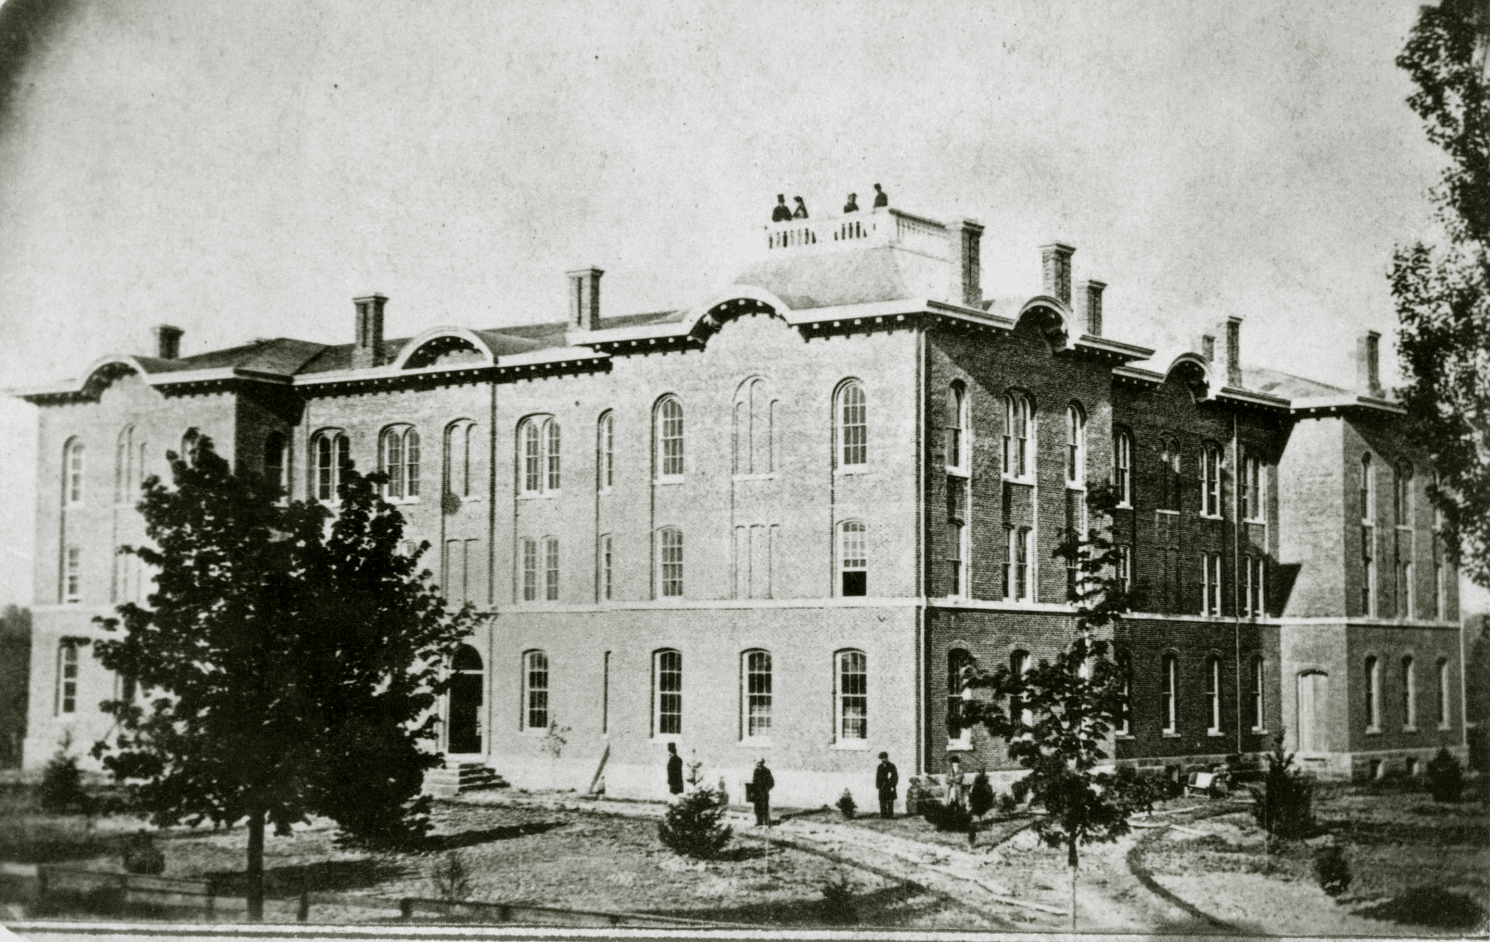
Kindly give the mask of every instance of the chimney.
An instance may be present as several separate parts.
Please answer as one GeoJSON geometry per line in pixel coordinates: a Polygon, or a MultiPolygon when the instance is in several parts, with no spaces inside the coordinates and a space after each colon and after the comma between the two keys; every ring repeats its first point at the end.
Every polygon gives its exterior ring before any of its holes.
{"type": "Polygon", "coordinates": [[[600,280],[604,272],[599,268],[591,266],[566,273],[569,280],[569,329],[581,331],[591,331],[599,328],[600,316],[600,280]]]}
{"type": "Polygon", "coordinates": [[[1075,250],[1072,246],[1056,242],[1041,247],[1042,257],[1043,285],[1044,293],[1058,299],[1066,305],[1071,304],[1071,257],[1075,250]]]}
{"type": "Polygon", "coordinates": [[[1380,398],[1384,397],[1384,391],[1380,383],[1379,362],[1379,349],[1380,333],[1372,329],[1359,338],[1357,350],[1358,385],[1363,393],[1370,396],[1380,398]]]}
{"type": "Polygon", "coordinates": [[[174,360],[179,358],[180,340],[184,331],[178,327],[163,324],[156,327],[155,331],[157,352],[156,356],[161,359],[174,360]]]}
{"type": "Polygon", "coordinates": [[[1210,357],[1213,361],[1225,366],[1224,380],[1225,385],[1238,388],[1242,386],[1243,380],[1240,355],[1240,330],[1242,321],[1241,317],[1231,316],[1220,326],[1218,333],[1222,348],[1217,356],[1210,357]]]}
{"type": "Polygon", "coordinates": [[[377,293],[353,299],[356,313],[356,330],[352,358],[352,369],[364,369],[380,365],[383,355],[384,313],[387,297],[377,293]]]}
{"type": "Polygon", "coordinates": [[[1216,357],[1216,337],[1211,333],[1207,332],[1202,335],[1201,340],[1201,353],[1207,360],[1214,364],[1216,357]]]}
{"type": "Polygon", "coordinates": [[[950,300],[966,306],[981,309],[983,300],[981,285],[981,236],[985,227],[973,219],[962,219],[950,227],[955,256],[950,300]]]}
{"type": "Polygon", "coordinates": [[[1085,333],[1096,338],[1102,336],[1103,318],[1102,304],[1103,292],[1107,284],[1097,280],[1087,280],[1085,295],[1086,313],[1085,333]]]}

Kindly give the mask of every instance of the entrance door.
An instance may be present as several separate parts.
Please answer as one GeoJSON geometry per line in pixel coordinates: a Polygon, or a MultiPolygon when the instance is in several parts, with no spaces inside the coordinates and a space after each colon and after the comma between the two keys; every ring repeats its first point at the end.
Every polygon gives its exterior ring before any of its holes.
{"type": "Polygon", "coordinates": [[[454,679],[448,695],[448,735],[447,752],[454,754],[470,754],[482,752],[481,709],[483,703],[484,675],[482,661],[475,649],[463,644],[457,651],[452,664],[454,679]]]}
{"type": "Polygon", "coordinates": [[[1329,747],[1326,723],[1328,712],[1328,674],[1318,671],[1302,672],[1298,677],[1298,751],[1304,755],[1326,753],[1329,747]]]}

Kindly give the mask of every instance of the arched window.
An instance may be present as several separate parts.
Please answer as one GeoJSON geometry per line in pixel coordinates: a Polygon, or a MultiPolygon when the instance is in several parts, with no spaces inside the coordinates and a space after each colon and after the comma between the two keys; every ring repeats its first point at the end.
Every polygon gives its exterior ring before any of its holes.
{"type": "Polygon", "coordinates": [[[971,743],[971,727],[964,728],[961,723],[964,702],[971,697],[971,689],[964,686],[964,670],[972,667],[974,660],[969,652],[961,648],[951,648],[947,655],[947,733],[950,747],[968,747],[971,743]]]}
{"type": "Polygon", "coordinates": [[[1380,679],[1379,660],[1374,656],[1368,656],[1365,661],[1365,683],[1364,687],[1365,705],[1365,713],[1368,732],[1375,732],[1380,730],[1380,679]]]}
{"type": "Polygon", "coordinates": [[[282,495],[287,492],[288,478],[286,472],[286,459],[288,455],[287,440],[284,433],[276,431],[266,435],[263,452],[263,462],[265,485],[282,495]]]}
{"type": "Polygon", "coordinates": [[[1080,403],[1073,402],[1068,405],[1066,420],[1066,466],[1065,470],[1066,482],[1069,487],[1080,489],[1085,487],[1086,442],[1086,415],[1080,403]]]}
{"type": "Polygon", "coordinates": [[[1360,495],[1359,500],[1362,523],[1366,525],[1375,525],[1375,477],[1371,453],[1364,453],[1361,459],[1360,495]]]}
{"type": "Polygon", "coordinates": [[[775,470],[774,439],[775,403],[768,394],[765,381],[757,376],[742,383],[737,390],[734,411],[733,441],[734,445],[733,473],[739,475],[769,474],[775,470]]]}
{"type": "Polygon", "coordinates": [[[658,479],[664,481],[681,480],[685,472],[685,440],[684,411],[679,400],[672,395],[661,400],[657,407],[654,424],[655,446],[655,465],[658,479]]]}
{"type": "Polygon", "coordinates": [[[1173,654],[1164,654],[1161,663],[1161,710],[1162,732],[1170,734],[1177,732],[1177,656],[1173,654]]]}
{"type": "Polygon", "coordinates": [[[1401,659],[1401,680],[1403,724],[1404,730],[1416,731],[1416,701],[1415,660],[1410,654],[1401,659]]]}
{"type": "Polygon", "coordinates": [[[1247,454],[1243,459],[1241,486],[1242,517],[1247,520],[1264,521],[1266,517],[1264,502],[1264,489],[1266,485],[1266,477],[1263,464],[1257,455],[1247,454]]]}
{"type": "Polygon", "coordinates": [[[1219,657],[1209,656],[1206,662],[1206,692],[1208,723],[1208,733],[1219,734],[1221,730],[1221,661],[1219,657]]]}
{"type": "Polygon", "coordinates": [[[867,531],[864,523],[860,521],[849,521],[840,525],[839,553],[840,567],[840,595],[847,596],[867,596],[867,531]]]}
{"type": "Polygon", "coordinates": [[[460,498],[468,498],[473,496],[475,448],[475,423],[469,420],[458,420],[446,427],[444,439],[443,478],[445,492],[460,498]]]}
{"type": "Polygon", "coordinates": [[[1033,409],[1030,399],[1022,393],[1012,392],[1007,394],[1005,402],[1006,410],[1003,444],[1003,477],[1011,479],[1025,480],[1032,477],[1032,467],[1034,428],[1033,409]]]}
{"type": "Polygon", "coordinates": [[[1403,461],[1397,463],[1393,470],[1393,504],[1394,526],[1411,528],[1413,521],[1413,509],[1411,492],[1413,476],[1413,467],[1409,462],[1403,461]]]}
{"type": "Polygon", "coordinates": [[[420,438],[416,429],[407,425],[385,430],[381,436],[380,459],[380,469],[389,478],[384,488],[385,496],[391,499],[416,499],[420,494],[420,438]]]}
{"type": "MultiPolygon", "coordinates": [[[[1012,721],[1028,726],[1033,724],[1033,714],[1027,707],[1025,699],[1020,696],[1011,696],[1009,702],[1009,716],[1012,721]]],[[[1011,652],[1009,661],[1011,670],[1015,677],[1022,678],[1031,669],[1031,662],[1030,655],[1025,650],[1016,650],[1011,652]]]]}
{"type": "Polygon", "coordinates": [[[867,718],[867,658],[863,651],[847,650],[835,654],[836,668],[835,727],[838,743],[861,743],[868,739],[867,718]]]}
{"type": "Polygon", "coordinates": [[[328,431],[318,434],[312,445],[316,498],[321,501],[331,501],[337,499],[343,470],[351,465],[349,441],[346,435],[337,431],[328,431]]]}
{"type": "Polygon", "coordinates": [[[72,641],[64,641],[59,645],[58,659],[57,683],[54,712],[58,715],[75,714],[77,701],[79,668],[78,645],[72,641]]]}
{"type": "Polygon", "coordinates": [[[1180,448],[1177,441],[1170,439],[1162,440],[1160,459],[1161,463],[1160,476],[1161,491],[1160,498],[1160,509],[1179,512],[1181,503],[1182,464],[1180,448]]]}
{"type": "Polygon", "coordinates": [[[1249,727],[1253,732],[1261,732],[1265,727],[1265,685],[1264,660],[1260,657],[1254,657],[1251,662],[1249,671],[1250,695],[1248,699],[1249,727]]]}
{"type": "Polygon", "coordinates": [[[64,459],[65,473],[64,496],[65,503],[71,506],[82,505],[84,498],[84,445],[79,439],[73,439],[65,446],[64,459]]]}
{"type": "Polygon", "coordinates": [[[772,682],[772,660],[769,652],[762,650],[746,651],[742,656],[742,704],[744,709],[741,721],[743,738],[747,740],[768,740],[771,734],[773,701],[772,682]]]}
{"type": "Polygon", "coordinates": [[[1117,736],[1132,736],[1132,672],[1131,657],[1126,650],[1118,650],[1115,655],[1115,662],[1120,680],[1121,688],[1120,712],[1114,728],[1117,736]]]}
{"type": "Polygon", "coordinates": [[[681,653],[676,650],[666,649],[655,652],[653,658],[653,736],[664,737],[675,737],[682,735],[683,703],[683,681],[681,653]]]}
{"type": "Polygon", "coordinates": [[[1114,483],[1117,493],[1119,505],[1131,506],[1133,499],[1132,464],[1133,442],[1131,433],[1126,430],[1118,430],[1114,440],[1114,483]]]}
{"type": "Polygon", "coordinates": [[[523,659],[523,694],[524,712],[523,729],[531,731],[543,731],[548,729],[550,724],[549,681],[549,661],[544,651],[534,650],[525,653],[523,659]]]}
{"type": "Polygon", "coordinates": [[[116,450],[115,485],[114,501],[118,504],[127,504],[133,495],[133,460],[134,456],[133,441],[133,426],[126,426],[119,434],[116,450]]]}
{"type": "Polygon", "coordinates": [[[561,441],[560,428],[557,420],[551,417],[535,417],[524,420],[519,429],[519,439],[522,461],[522,492],[527,495],[536,495],[548,492],[558,492],[561,488],[561,441]]]}
{"type": "Polygon", "coordinates": [[[684,597],[684,568],[683,535],[680,529],[670,527],[660,530],[658,534],[657,580],[661,597],[684,597]]]}
{"type": "Polygon", "coordinates": [[[614,484],[614,412],[607,411],[601,415],[597,425],[597,489],[602,492],[609,492],[614,484]]]}
{"type": "Polygon", "coordinates": [[[1222,513],[1222,453],[1220,447],[1214,443],[1204,443],[1202,451],[1202,460],[1201,464],[1202,480],[1203,516],[1220,517],[1222,513]]]}
{"type": "Polygon", "coordinates": [[[841,468],[859,468],[867,465],[867,398],[861,383],[851,380],[840,387],[838,397],[839,438],[840,446],[839,462],[841,468]]]}
{"type": "Polygon", "coordinates": [[[944,444],[946,467],[949,473],[967,476],[970,460],[971,442],[967,439],[970,432],[968,399],[964,385],[959,381],[948,386],[945,406],[944,423],[944,444]]]}
{"type": "Polygon", "coordinates": [[[1440,729],[1447,729],[1450,725],[1451,708],[1450,703],[1450,673],[1449,662],[1447,658],[1441,657],[1437,661],[1437,695],[1436,699],[1437,711],[1437,724],[1440,729]]]}

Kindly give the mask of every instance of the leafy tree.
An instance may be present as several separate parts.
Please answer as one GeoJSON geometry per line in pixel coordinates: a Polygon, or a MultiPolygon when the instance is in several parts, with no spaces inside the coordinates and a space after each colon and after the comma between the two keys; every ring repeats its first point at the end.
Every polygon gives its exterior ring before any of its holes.
{"type": "Polygon", "coordinates": [[[695,788],[680,796],[668,809],[658,827],[659,838],[669,848],[682,855],[702,859],[710,859],[717,856],[732,837],[732,828],[721,821],[728,808],[727,796],[706,787],[695,788]]]}
{"type": "Polygon", "coordinates": [[[1429,496],[1444,515],[1445,546],[1451,556],[1475,582],[1490,588],[1490,256],[1490,93],[1486,80],[1486,36],[1490,26],[1480,0],[1444,0],[1436,7],[1424,7],[1396,64],[1409,73],[1418,90],[1406,100],[1423,121],[1429,141],[1443,150],[1449,163],[1432,195],[1447,243],[1435,248],[1420,242],[1396,249],[1390,279],[1400,324],[1398,342],[1406,385],[1398,392],[1411,420],[1404,424],[1415,445],[1429,455],[1440,477],[1429,496]]]}
{"type": "Polygon", "coordinates": [[[64,734],[58,748],[44,769],[39,788],[40,805],[44,810],[58,813],[91,812],[91,799],[83,785],[83,774],[78,764],[78,757],[72,753],[72,736],[70,731],[64,734]]]}
{"type": "Polygon", "coordinates": [[[8,604],[0,615],[0,767],[18,766],[20,759],[20,741],[26,729],[29,687],[29,673],[32,621],[31,610],[8,604]]]}
{"type": "Polygon", "coordinates": [[[1257,823],[1268,835],[1268,850],[1272,851],[1277,840],[1290,841],[1308,839],[1313,827],[1312,805],[1313,783],[1294,762],[1294,754],[1285,752],[1281,734],[1267,757],[1268,769],[1266,778],[1260,786],[1248,786],[1253,798],[1252,812],[1257,823]]]}
{"type": "Polygon", "coordinates": [[[993,696],[965,702],[961,725],[982,724],[991,735],[1005,740],[1008,755],[1030,771],[1023,779],[1033,799],[1049,812],[1034,825],[1039,838],[1048,846],[1065,849],[1072,882],[1072,923],[1076,922],[1075,891],[1080,846],[1113,840],[1129,832],[1128,818],[1136,809],[1123,791],[1127,780],[1096,768],[1109,757],[1103,746],[1126,709],[1123,670],[1109,658],[1110,642],[1093,634],[1115,631],[1136,595],[1116,574],[1121,550],[1110,539],[1106,527],[1117,498],[1112,488],[1101,486],[1090,489],[1088,507],[1104,524],[1087,534],[1068,533],[1055,554],[1077,570],[1069,595],[1077,607],[1077,635],[1066,649],[1020,674],[1007,665],[990,672],[974,666],[965,669],[964,686],[989,691],[993,696]],[[1007,711],[1003,704],[1012,698],[1018,705],[1007,711]]]}
{"type": "MultiPolygon", "coordinates": [[[[264,832],[267,823],[281,836],[312,813],[333,818],[347,840],[378,844],[421,836],[428,830],[427,799],[420,796],[423,772],[442,761],[435,749],[437,696],[449,685],[443,668],[475,618],[469,606],[453,614],[417,566],[418,554],[400,555],[403,520],[376,492],[382,477],[344,469],[337,515],[313,501],[287,502],[256,474],[234,474],[206,437],[190,440],[185,457],[169,452],[174,489],[150,477],[139,505],[153,546],[124,548],[158,571],[149,609],[130,603],[118,608],[124,637],[98,644],[102,663],[154,693],[148,705],[125,699],[104,704],[119,722],[118,740],[93,747],[116,780],[134,782],[140,804],[157,824],[248,821],[247,865],[250,919],[262,918],[264,832]]],[[[99,620],[113,631],[120,619],[99,620]]]]}

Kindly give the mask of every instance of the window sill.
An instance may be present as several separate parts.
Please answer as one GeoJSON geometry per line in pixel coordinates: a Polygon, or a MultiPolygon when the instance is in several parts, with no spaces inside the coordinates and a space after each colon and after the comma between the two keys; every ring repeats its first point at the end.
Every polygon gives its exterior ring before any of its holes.
{"type": "Polygon", "coordinates": [[[1071,491],[1078,491],[1083,492],[1087,489],[1084,484],[1067,480],[1065,483],[1066,490],[1071,491]]]}
{"type": "Polygon", "coordinates": [[[540,492],[521,492],[517,495],[519,500],[537,500],[556,499],[562,496],[562,491],[544,491],[540,492]]]}
{"type": "Polygon", "coordinates": [[[772,748],[774,744],[772,740],[768,739],[752,738],[747,738],[737,741],[737,748],[772,748]]]}
{"type": "Polygon", "coordinates": [[[1113,509],[1120,510],[1132,510],[1134,506],[1130,503],[1125,501],[1126,502],[1121,502],[1114,505],[1113,509]]]}
{"type": "Polygon", "coordinates": [[[1420,730],[1414,725],[1404,725],[1402,728],[1402,732],[1407,733],[1416,733],[1420,730]]]}
{"type": "Polygon", "coordinates": [[[1004,483],[1025,485],[1028,486],[1034,486],[1035,482],[1034,478],[1030,477],[1020,477],[1002,476],[1001,479],[1004,483]]]}
{"type": "Polygon", "coordinates": [[[1182,738],[1180,733],[1176,731],[1161,731],[1161,738],[1168,739],[1178,739],[1182,738]]]}
{"type": "Polygon", "coordinates": [[[945,475],[963,478],[968,478],[971,476],[969,468],[963,467],[956,467],[949,466],[945,468],[945,475]]]}
{"type": "Polygon", "coordinates": [[[682,734],[653,734],[650,738],[652,742],[661,743],[677,743],[681,742],[682,734]]]}
{"type": "Polygon", "coordinates": [[[948,740],[946,746],[946,751],[951,752],[970,752],[974,750],[974,746],[970,741],[956,740],[948,740]]]}
{"type": "Polygon", "coordinates": [[[682,485],[686,479],[682,476],[670,476],[668,477],[662,477],[654,479],[654,485],[662,486],[671,485],[682,485]]]}
{"type": "Polygon", "coordinates": [[[1224,516],[1220,514],[1205,513],[1203,512],[1197,515],[1202,519],[1213,520],[1223,520],[1224,516]]]}
{"type": "Polygon", "coordinates": [[[867,466],[861,466],[839,467],[834,469],[835,475],[847,476],[856,475],[860,475],[872,473],[870,468],[867,466]]]}
{"type": "Polygon", "coordinates": [[[1179,516],[1180,512],[1179,510],[1162,508],[1157,508],[1155,512],[1158,514],[1179,516]]]}
{"type": "Polygon", "coordinates": [[[1378,727],[1367,727],[1364,733],[1369,736],[1381,735],[1381,729],[1378,727]]]}
{"type": "Polygon", "coordinates": [[[1225,734],[1222,730],[1216,729],[1209,729],[1206,734],[1208,738],[1221,738],[1225,736],[1225,734]]]}
{"type": "Polygon", "coordinates": [[[1253,727],[1249,732],[1253,735],[1267,735],[1269,731],[1265,728],[1257,727],[1253,727]]]}
{"type": "Polygon", "coordinates": [[[1453,728],[1451,724],[1446,723],[1442,723],[1436,727],[1438,731],[1449,731],[1453,728]]]}
{"type": "Polygon", "coordinates": [[[831,748],[836,750],[855,751],[869,751],[869,746],[867,740],[849,740],[847,741],[838,741],[832,744],[831,748]]]}
{"type": "Polygon", "coordinates": [[[732,480],[739,481],[764,480],[775,480],[778,476],[777,472],[768,472],[766,473],[738,474],[732,475],[732,480]]]}
{"type": "Polygon", "coordinates": [[[392,505],[399,506],[403,506],[422,503],[422,499],[418,497],[408,498],[397,498],[384,496],[383,500],[392,505]]]}
{"type": "Polygon", "coordinates": [[[1115,739],[1123,741],[1131,741],[1135,739],[1135,735],[1131,733],[1115,733],[1115,739]]]}

